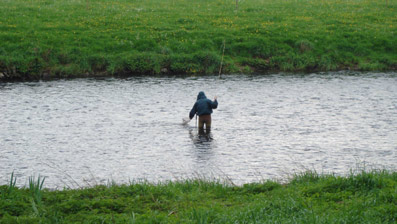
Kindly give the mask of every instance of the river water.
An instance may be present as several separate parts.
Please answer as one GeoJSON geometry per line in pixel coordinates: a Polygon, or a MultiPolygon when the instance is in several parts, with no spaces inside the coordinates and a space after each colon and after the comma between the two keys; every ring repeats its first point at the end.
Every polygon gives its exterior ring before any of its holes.
{"type": "Polygon", "coordinates": [[[284,180],[292,175],[306,170],[343,175],[360,166],[383,168],[395,170],[397,166],[397,73],[369,73],[351,74],[340,72],[302,75],[279,74],[263,76],[232,75],[220,77],[174,77],[160,78],[156,77],[58,80],[42,82],[4,83],[0,85],[0,185],[9,183],[12,171],[17,178],[17,185],[26,186],[29,175],[46,177],[44,186],[48,188],[79,187],[103,184],[113,181],[119,184],[144,180],[152,182],[193,178],[213,178],[240,184],[271,179],[284,180]],[[187,125],[182,125],[182,118],[187,117],[200,89],[211,99],[217,94],[220,107],[213,112],[213,128],[209,136],[198,136],[195,119],[187,125]]]}

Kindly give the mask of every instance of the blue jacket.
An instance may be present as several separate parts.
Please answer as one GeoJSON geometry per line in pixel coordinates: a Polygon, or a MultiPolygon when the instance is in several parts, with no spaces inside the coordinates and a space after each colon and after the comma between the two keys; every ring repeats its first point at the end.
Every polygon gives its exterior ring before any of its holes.
{"type": "Polygon", "coordinates": [[[193,118],[196,113],[198,116],[210,114],[213,112],[212,109],[216,109],[218,105],[218,104],[217,100],[212,101],[206,97],[204,92],[202,91],[200,91],[197,97],[197,100],[194,105],[190,112],[189,117],[191,119],[193,118]]]}

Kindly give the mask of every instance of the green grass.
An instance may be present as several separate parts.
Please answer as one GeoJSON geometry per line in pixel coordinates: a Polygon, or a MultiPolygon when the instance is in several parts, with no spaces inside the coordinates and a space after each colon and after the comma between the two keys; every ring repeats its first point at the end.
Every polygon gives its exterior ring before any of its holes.
{"type": "MultiPolygon", "coordinates": [[[[120,185],[98,186],[82,189],[69,189],[52,191],[35,187],[31,188],[17,188],[10,192],[8,185],[0,186],[1,199],[0,204],[0,223],[226,223],[397,223],[397,172],[381,170],[379,171],[363,171],[343,177],[332,175],[320,175],[314,172],[308,172],[296,175],[286,184],[270,181],[246,184],[242,186],[235,186],[218,181],[190,180],[154,184],[143,182],[120,185]],[[39,204],[35,198],[36,190],[40,191],[41,198],[39,204]]],[[[36,180],[39,185],[44,178],[36,180]]]]}
{"type": "Polygon", "coordinates": [[[10,78],[35,79],[46,77],[61,77],[107,75],[155,74],[217,74],[220,66],[224,42],[225,48],[222,73],[282,71],[323,71],[347,69],[362,70],[393,70],[397,68],[397,32],[396,0],[240,0],[238,11],[233,0],[0,0],[0,75],[10,78]]]}

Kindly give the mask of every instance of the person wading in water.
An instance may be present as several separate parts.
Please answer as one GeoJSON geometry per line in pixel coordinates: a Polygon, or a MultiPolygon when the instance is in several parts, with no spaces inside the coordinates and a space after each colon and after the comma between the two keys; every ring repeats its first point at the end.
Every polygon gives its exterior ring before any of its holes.
{"type": "Polygon", "coordinates": [[[204,92],[200,91],[197,97],[197,100],[194,105],[189,114],[189,118],[192,119],[196,113],[199,117],[199,122],[198,126],[199,130],[199,134],[204,132],[204,123],[205,125],[206,133],[209,134],[211,127],[211,113],[214,111],[211,109],[216,109],[218,105],[217,98],[215,95],[214,100],[215,101],[212,101],[206,97],[204,92]]]}

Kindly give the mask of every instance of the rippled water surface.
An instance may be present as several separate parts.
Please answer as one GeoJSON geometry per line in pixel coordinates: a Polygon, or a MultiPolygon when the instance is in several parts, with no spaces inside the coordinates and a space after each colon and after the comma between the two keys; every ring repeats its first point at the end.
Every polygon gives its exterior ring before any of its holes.
{"type": "Polygon", "coordinates": [[[201,177],[228,179],[238,184],[266,179],[286,178],[290,174],[308,169],[328,173],[344,174],[357,165],[364,163],[395,170],[397,161],[397,73],[348,75],[340,73],[307,75],[235,76],[192,78],[79,79],[70,81],[62,80],[42,82],[0,84],[0,184],[6,184],[13,170],[17,178],[18,185],[25,185],[29,176],[37,175],[46,176],[45,187],[53,188],[76,187],[104,183],[110,180],[120,183],[144,179],[155,182],[159,181],[201,177]],[[208,98],[218,95],[219,107],[213,114],[213,128],[210,136],[198,136],[194,119],[186,126],[181,124],[182,118],[187,117],[199,90],[205,91],[208,98]]]}

